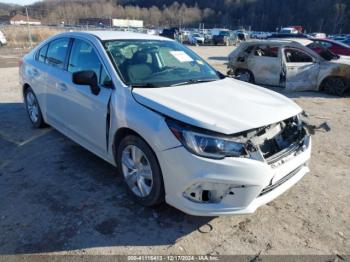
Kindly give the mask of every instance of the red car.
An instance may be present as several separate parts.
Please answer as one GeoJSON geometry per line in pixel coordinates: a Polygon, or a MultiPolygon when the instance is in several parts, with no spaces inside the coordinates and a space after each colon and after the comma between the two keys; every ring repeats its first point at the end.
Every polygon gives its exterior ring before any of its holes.
{"type": "Polygon", "coordinates": [[[349,56],[350,56],[350,46],[340,42],[328,39],[311,39],[315,42],[314,43],[309,45],[308,47],[314,50],[315,52],[319,53],[324,49],[322,48],[326,48],[333,53],[338,55],[349,56]]]}

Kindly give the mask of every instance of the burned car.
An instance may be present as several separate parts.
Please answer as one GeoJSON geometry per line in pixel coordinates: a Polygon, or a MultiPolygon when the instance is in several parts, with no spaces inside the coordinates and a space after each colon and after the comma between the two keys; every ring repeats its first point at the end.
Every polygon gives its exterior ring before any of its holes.
{"type": "Polygon", "coordinates": [[[240,80],[262,85],[283,87],[288,91],[305,91],[309,90],[320,91],[324,91],[330,94],[341,96],[350,89],[350,58],[336,55],[326,51],[318,54],[306,46],[307,44],[302,41],[282,40],[264,40],[262,41],[251,41],[243,43],[229,55],[228,74],[240,80]]]}

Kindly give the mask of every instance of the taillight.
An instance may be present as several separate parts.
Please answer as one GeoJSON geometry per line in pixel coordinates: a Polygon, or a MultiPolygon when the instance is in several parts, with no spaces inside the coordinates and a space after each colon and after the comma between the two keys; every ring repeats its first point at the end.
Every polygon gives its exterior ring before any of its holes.
{"type": "Polygon", "coordinates": [[[20,68],[23,64],[23,60],[21,60],[23,59],[19,60],[19,66],[20,68]]]}

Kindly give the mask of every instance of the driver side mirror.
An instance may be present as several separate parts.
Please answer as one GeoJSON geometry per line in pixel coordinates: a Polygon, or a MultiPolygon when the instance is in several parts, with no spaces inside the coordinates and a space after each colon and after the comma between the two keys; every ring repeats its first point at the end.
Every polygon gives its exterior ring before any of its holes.
{"type": "Polygon", "coordinates": [[[100,87],[98,85],[98,80],[97,76],[95,72],[90,70],[88,71],[81,71],[73,73],[72,80],[74,84],[81,85],[86,85],[90,86],[91,91],[94,95],[98,95],[100,91],[100,87]]]}

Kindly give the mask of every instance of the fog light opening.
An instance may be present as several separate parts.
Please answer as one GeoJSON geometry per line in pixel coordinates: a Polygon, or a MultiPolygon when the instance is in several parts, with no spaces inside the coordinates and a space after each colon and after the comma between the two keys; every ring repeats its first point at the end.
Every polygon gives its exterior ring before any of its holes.
{"type": "MultiPolygon", "coordinates": [[[[188,188],[184,193],[184,197],[193,202],[200,203],[220,203],[224,197],[229,196],[231,197],[235,195],[233,189],[237,187],[237,186],[227,185],[229,184],[209,183],[204,183],[200,184],[195,184],[188,188]]],[[[242,187],[243,186],[239,186],[238,187],[242,187]]]]}
{"type": "Polygon", "coordinates": [[[206,190],[203,190],[202,193],[202,201],[205,202],[209,202],[210,200],[210,194],[211,196],[210,191],[206,190]]]}

